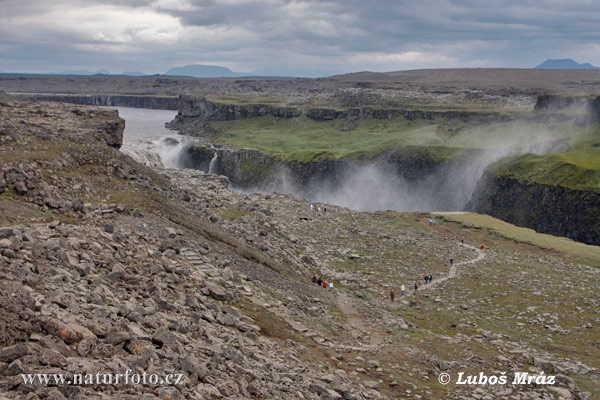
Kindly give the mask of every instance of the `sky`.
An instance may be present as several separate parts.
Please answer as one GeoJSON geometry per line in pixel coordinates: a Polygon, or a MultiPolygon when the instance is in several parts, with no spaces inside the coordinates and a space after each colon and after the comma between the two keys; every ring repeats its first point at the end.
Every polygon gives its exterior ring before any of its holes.
{"type": "Polygon", "coordinates": [[[351,72],[358,71],[392,71],[427,68],[490,67],[530,68],[549,58],[570,58],[600,66],[600,0],[334,0],[330,1],[238,0],[0,0],[0,71],[36,73],[106,69],[112,73],[138,71],[149,74],[162,73],[173,67],[191,64],[220,65],[237,72],[250,72],[258,70],[351,72]]]}

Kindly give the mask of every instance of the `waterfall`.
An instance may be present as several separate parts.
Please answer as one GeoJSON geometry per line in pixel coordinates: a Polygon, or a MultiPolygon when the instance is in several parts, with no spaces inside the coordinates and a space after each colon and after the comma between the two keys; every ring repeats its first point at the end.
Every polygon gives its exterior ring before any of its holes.
{"type": "Polygon", "coordinates": [[[215,166],[218,159],[219,154],[218,151],[215,151],[209,165],[208,173],[213,174],[215,174],[215,166]]]}

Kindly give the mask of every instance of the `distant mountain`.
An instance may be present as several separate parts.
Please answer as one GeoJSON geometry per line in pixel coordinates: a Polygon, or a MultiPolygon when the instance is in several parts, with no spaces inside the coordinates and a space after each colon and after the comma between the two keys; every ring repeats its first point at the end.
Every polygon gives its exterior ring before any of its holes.
{"type": "Polygon", "coordinates": [[[342,73],[340,71],[336,71],[313,69],[295,69],[273,68],[266,68],[253,71],[252,75],[259,76],[300,77],[313,78],[326,77],[336,75],[342,73]]]}
{"type": "Polygon", "coordinates": [[[134,71],[125,71],[121,73],[121,75],[128,76],[145,76],[148,74],[142,73],[144,72],[134,71]]]}
{"type": "Polygon", "coordinates": [[[341,73],[338,71],[334,71],[313,69],[296,69],[274,68],[266,68],[260,69],[250,72],[234,72],[225,67],[205,65],[189,65],[184,67],[176,67],[167,71],[164,75],[186,76],[202,78],[228,78],[241,77],[248,78],[252,77],[263,78],[290,78],[301,77],[314,78],[331,76],[341,73]]]}
{"type": "Polygon", "coordinates": [[[541,64],[533,68],[536,69],[600,69],[588,63],[582,64],[578,63],[571,59],[548,59],[541,64]]]}
{"type": "Polygon", "coordinates": [[[225,67],[218,66],[204,65],[189,65],[182,67],[177,67],[169,69],[164,75],[185,76],[204,78],[238,77],[238,75],[233,72],[229,69],[225,67]]]}
{"type": "Polygon", "coordinates": [[[96,71],[82,70],[65,71],[53,73],[49,73],[49,75],[92,75],[103,74],[108,75],[111,73],[107,70],[105,69],[101,69],[96,71]]]}

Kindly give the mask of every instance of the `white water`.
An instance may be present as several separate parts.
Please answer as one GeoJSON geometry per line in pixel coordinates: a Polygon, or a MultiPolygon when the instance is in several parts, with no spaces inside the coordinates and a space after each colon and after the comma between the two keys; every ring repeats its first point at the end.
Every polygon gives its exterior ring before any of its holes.
{"type": "Polygon", "coordinates": [[[208,172],[212,174],[216,173],[215,172],[215,166],[218,159],[219,153],[217,152],[215,152],[209,164],[209,168],[208,172]]]}
{"type": "Polygon", "coordinates": [[[151,167],[157,167],[176,168],[180,167],[181,153],[183,149],[196,139],[181,135],[174,131],[167,129],[164,125],[174,119],[177,112],[173,110],[159,110],[123,107],[109,107],[118,111],[121,118],[125,120],[125,128],[123,138],[122,152],[129,155],[137,161],[151,167]]]}

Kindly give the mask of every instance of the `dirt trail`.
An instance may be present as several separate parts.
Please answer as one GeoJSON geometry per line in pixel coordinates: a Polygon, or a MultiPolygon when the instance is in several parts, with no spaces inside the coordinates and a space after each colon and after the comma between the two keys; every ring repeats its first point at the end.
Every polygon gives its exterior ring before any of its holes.
{"type": "MultiPolygon", "coordinates": [[[[370,322],[357,310],[353,304],[354,300],[345,293],[338,292],[337,305],[340,310],[345,316],[347,325],[364,333],[370,335],[369,346],[378,346],[384,343],[386,333],[370,322]]],[[[462,265],[466,265],[475,263],[481,260],[486,256],[485,252],[471,245],[459,243],[459,245],[475,251],[478,253],[477,257],[467,261],[459,262],[454,263],[450,269],[449,274],[433,281],[430,284],[421,286],[421,290],[430,289],[438,284],[454,278],[458,276],[458,267],[462,265]]]]}
{"type": "Polygon", "coordinates": [[[445,276],[438,279],[435,279],[430,283],[426,285],[422,285],[420,289],[425,290],[433,287],[438,284],[454,278],[458,276],[458,266],[464,265],[473,264],[483,259],[486,255],[484,251],[477,248],[473,246],[466,244],[459,244],[462,246],[476,251],[479,255],[475,258],[467,261],[459,262],[455,262],[450,269],[449,274],[445,276]]]}
{"type": "Polygon", "coordinates": [[[337,305],[340,310],[346,317],[346,324],[353,328],[370,335],[369,344],[375,346],[383,344],[386,334],[371,323],[367,321],[364,317],[353,305],[353,300],[343,293],[339,293],[337,300],[337,305]]]}

